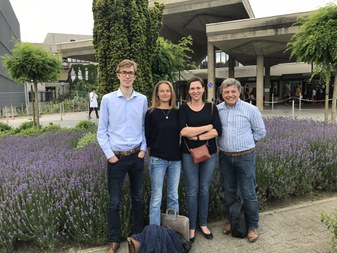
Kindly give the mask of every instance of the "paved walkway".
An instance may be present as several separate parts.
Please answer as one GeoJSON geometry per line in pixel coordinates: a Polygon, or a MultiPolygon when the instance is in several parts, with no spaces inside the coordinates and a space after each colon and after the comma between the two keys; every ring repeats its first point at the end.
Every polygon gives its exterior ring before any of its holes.
{"type": "MultiPolygon", "coordinates": [[[[274,110],[270,107],[266,107],[262,112],[264,117],[273,117],[278,116],[301,119],[304,118],[309,118],[322,121],[324,120],[324,109],[322,105],[308,106],[306,108],[298,109],[298,107],[293,110],[291,105],[277,105],[274,110]]],[[[88,119],[88,112],[70,112],[72,113],[58,114],[49,114],[41,115],[40,120],[41,125],[45,126],[51,123],[55,125],[59,125],[62,127],[74,127],[79,121],[88,119]]],[[[10,126],[17,127],[21,124],[26,121],[32,120],[32,116],[25,116],[27,117],[1,118],[0,117],[0,122],[4,122],[9,124],[10,126]]],[[[97,123],[97,119],[93,117],[92,121],[97,123]]],[[[329,111],[329,119],[331,117],[329,111]]]]}
{"type": "MultiPolygon", "coordinates": [[[[223,222],[221,221],[209,224],[214,236],[213,240],[206,240],[200,232],[197,233],[195,242],[190,253],[246,253],[250,252],[257,253],[332,253],[331,243],[332,232],[328,231],[327,226],[320,221],[320,217],[321,211],[332,211],[337,212],[337,193],[336,196],[323,200],[306,202],[288,207],[266,212],[260,213],[260,238],[254,243],[250,243],[245,239],[234,238],[229,235],[223,235],[222,230],[223,222]]],[[[105,247],[98,247],[84,250],[70,250],[69,253],[105,253],[105,247]]],[[[117,253],[127,253],[128,251],[125,241],[117,253]]]]}

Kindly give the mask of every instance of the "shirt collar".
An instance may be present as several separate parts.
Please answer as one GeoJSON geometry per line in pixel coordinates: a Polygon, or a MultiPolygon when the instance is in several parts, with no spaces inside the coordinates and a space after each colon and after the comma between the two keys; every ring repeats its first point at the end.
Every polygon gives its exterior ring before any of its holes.
{"type": "Polygon", "coordinates": [[[239,98],[237,102],[231,107],[229,106],[224,102],[224,106],[226,109],[235,108],[239,106],[240,106],[240,105],[242,102],[240,98],[239,98]]]}
{"type": "MultiPolygon", "coordinates": [[[[124,97],[123,93],[122,93],[120,88],[118,88],[117,93],[117,97],[124,97]]],[[[138,94],[133,88],[133,91],[131,95],[130,99],[137,96],[138,94]]]]}

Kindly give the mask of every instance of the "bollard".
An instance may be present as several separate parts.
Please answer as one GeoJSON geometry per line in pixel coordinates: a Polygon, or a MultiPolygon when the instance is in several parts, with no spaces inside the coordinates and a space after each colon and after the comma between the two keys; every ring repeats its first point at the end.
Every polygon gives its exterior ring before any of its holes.
{"type": "Polygon", "coordinates": [[[292,103],[292,118],[295,119],[295,113],[294,115],[295,109],[294,110],[295,107],[295,101],[293,98],[292,103]]]}

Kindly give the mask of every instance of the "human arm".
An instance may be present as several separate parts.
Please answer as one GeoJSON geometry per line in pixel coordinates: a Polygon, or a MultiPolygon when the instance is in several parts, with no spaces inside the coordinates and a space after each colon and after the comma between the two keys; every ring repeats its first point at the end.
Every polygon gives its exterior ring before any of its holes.
{"type": "Polygon", "coordinates": [[[187,115],[188,113],[187,108],[187,104],[183,105],[179,108],[179,119],[180,135],[187,138],[193,139],[193,137],[197,137],[197,136],[209,131],[210,131],[213,129],[213,125],[212,124],[208,124],[200,126],[190,126],[190,125],[187,119],[188,118],[187,115]]]}
{"type": "Polygon", "coordinates": [[[261,114],[259,110],[257,108],[254,111],[252,115],[251,124],[254,141],[256,142],[265,137],[266,133],[266,130],[264,122],[261,114]]]}
{"type": "Polygon", "coordinates": [[[200,134],[194,138],[192,139],[195,140],[203,141],[205,140],[209,140],[221,135],[222,133],[222,127],[220,119],[218,110],[216,106],[211,103],[209,103],[211,113],[211,125],[214,127],[210,130],[200,134]]]}
{"type": "Polygon", "coordinates": [[[138,154],[139,159],[140,158],[144,158],[145,156],[147,145],[145,133],[145,117],[147,110],[147,99],[144,95],[144,98],[142,110],[142,116],[143,114],[142,121],[142,135],[141,150],[138,154]]]}
{"type": "Polygon", "coordinates": [[[108,130],[109,122],[109,110],[108,101],[107,97],[103,97],[101,105],[101,111],[97,132],[97,139],[100,146],[109,162],[111,162],[119,160],[117,158],[110,147],[108,130]],[[110,159],[113,158],[112,160],[110,159]]]}

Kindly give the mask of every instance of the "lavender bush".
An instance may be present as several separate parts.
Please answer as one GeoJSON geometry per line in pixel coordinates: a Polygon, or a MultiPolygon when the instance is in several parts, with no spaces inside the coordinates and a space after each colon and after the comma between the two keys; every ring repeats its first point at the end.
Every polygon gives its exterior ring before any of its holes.
{"type": "MultiPolygon", "coordinates": [[[[74,242],[86,245],[101,245],[105,243],[107,236],[107,219],[106,160],[97,143],[88,142],[88,146],[80,149],[75,149],[86,130],[77,130],[51,132],[35,137],[5,136],[0,137],[0,251],[11,252],[17,242],[26,242],[35,244],[46,249],[52,249],[64,242],[74,242]]],[[[317,190],[336,190],[337,184],[337,125],[324,125],[323,123],[310,120],[294,120],[283,118],[266,119],[267,137],[257,144],[257,174],[258,194],[261,201],[268,201],[272,199],[283,199],[293,195],[301,195],[310,193],[317,190]]],[[[217,169],[210,190],[210,198],[209,215],[211,219],[220,219],[223,214],[223,191],[221,178],[217,169]]],[[[122,225],[124,238],[130,231],[129,218],[130,202],[128,184],[126,181],[123,201],[121,205],[122,225]]],[[[180,187],[180,210],[182,214],[186,213],[185,193],[183,179],[183,175],[180,187]]],[[[146,169],[144,187],[144,197],[148,207],[150,191],[150,185],[146,169]]]]}
{"type": "Polygon", "coordinates": [[[307,194],[316,190],[336,190],[337,186],[337,125],[334,124],[326,125],[322,122],[310,120],[294,120],[280,117],[266,120],[267,136],[265,139],[257,144],[257,180],[259,197],[265,200],[286,198],[292,195],[302,195],[307,194]]]}

